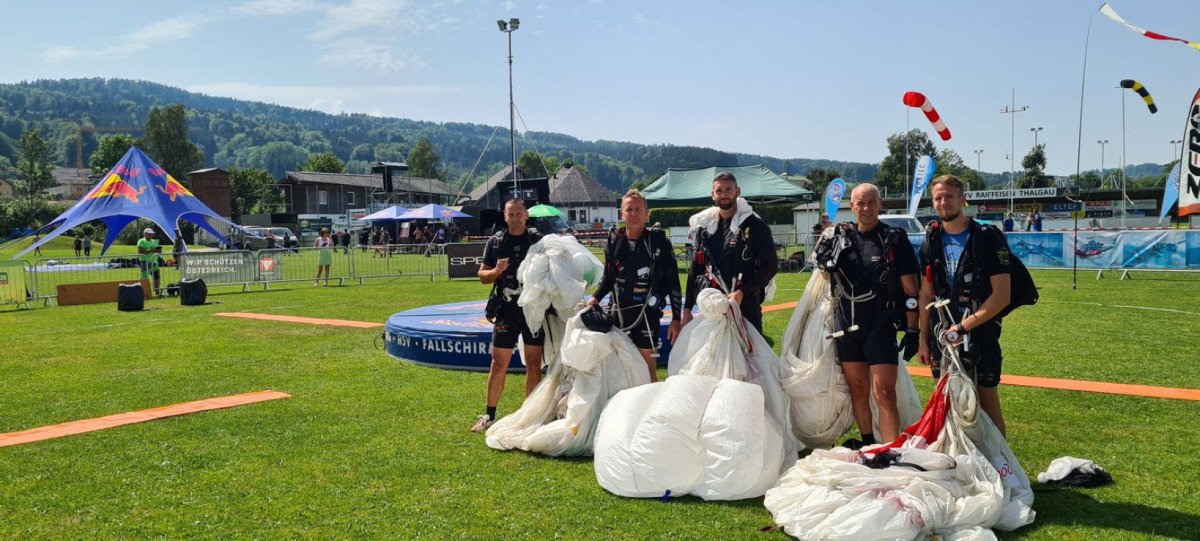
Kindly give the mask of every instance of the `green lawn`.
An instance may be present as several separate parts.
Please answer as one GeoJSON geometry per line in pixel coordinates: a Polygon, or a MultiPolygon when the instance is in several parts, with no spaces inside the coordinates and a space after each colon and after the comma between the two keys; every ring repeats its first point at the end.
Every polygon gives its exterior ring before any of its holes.
{"type": "MultiPolygon", "coordinates": [[[[294,397],[0,449],[0,538],[356,538],[785,539],[784,533],[758,531],[772,522],[760,499],[731,503],[685,498],[666,503],[615,497],[598,488],[589,459],[551,459],[518,452],[494,452],[466,430],[483,407],[485,375],[417,367],[391,359],[374,345],[378,331],[320,327],[212,317],[216,311],[245,311],[383,322],[393,312],[424,305],[484,298],[487,288],[472,282],[389,277],[358,286],[318,288],[303,282],[245,294],[215,287],[207,307],[180,307],[175,299],[152,300],[141,313],[118,313],[112,304],[0,312],[0,433],[257,389],[278,389],[294,397]]],[[[1188,445],[1200,439],[1200,403],[1015,387],[1002,388],[1012,446],[1031,477],[1060,455],[1092,458],[1114,475],[1115,485],[1094,490],[1058,490],[1037,486],[1037,523],[1003,538],[1058,539],[1200,538],[1200,473],[1188,445]]],[[[1081,273],[1079,290],[1071,290],[1069,272],[1036,272],[1043,303],[1014,312],[1004,328],[1005,373],[1065,378],[1200,388],[1194,349],[1200,342],[1200,311],[1194,307],[1200,275],[1136,273],[1132,281],[1094,280],[1094,273],[1081,273]]],[[[777,302],[795,300],[808,275],[783,275],[777,302]]],[[[784,310],[766,315],[767,334],[777,343],[791,312],[784,310]]],[[[520,402],[521,376],[512,376],[500,412],[512,412],[520,402]]],[[[931,382],[921,378],[917,387],[927,398],[931,382]]]]}

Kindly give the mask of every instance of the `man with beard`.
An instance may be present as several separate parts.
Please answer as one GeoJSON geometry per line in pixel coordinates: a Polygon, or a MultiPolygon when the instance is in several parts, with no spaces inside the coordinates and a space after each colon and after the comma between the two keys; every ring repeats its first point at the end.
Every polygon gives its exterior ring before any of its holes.
{"type": "Polygon", "coordinates": [[[777,271],[778,261],[770,228],[740,196],[741,191],[733,174],[721,171],[713,180],[712,197],[715,206],[693,215],[688,221],[696,230],[696,251],[689,269],[682,321],[685,326],[692,320],[691,310],[701,289],[714,287],[727,294],[728,298],[739,305],[744,319],[762,334],[763,330],[761,305],[777,271]]]}
{"type": "Polygon", "coordinates": [[[1007,434],[997,391],[1000,380],[1002,356],[999,340],[1001,333],[1000,312],[1010,305],[1014,262],[1002,232],[993,226],[985,226],[965,216],[962,211],[966,201],[963,184],[954,175],[942,175],[931,182],[932,204],[940,219],[929,223],[926,229],[926,239],[921,248],[922,267],[926,269],[926,279],[921,280],[920,299],[920,342],[918,355],[922,363],[937,368],[940,358],[940,347],[929,348],[938,316],[925,307],[937,297],[950,300],[951,311],[960,321],[944,331],[948,343],[957,346],[967,340],[968,344],[962,358],[968,370],[973,373],[980,404],[1002,434],[1007,434]]]}

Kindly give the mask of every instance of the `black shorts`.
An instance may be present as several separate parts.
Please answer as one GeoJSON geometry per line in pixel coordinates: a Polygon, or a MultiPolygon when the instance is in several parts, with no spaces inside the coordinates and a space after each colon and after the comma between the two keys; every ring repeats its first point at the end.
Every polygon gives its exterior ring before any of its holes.
{"type": "MultiPolygon", "coordinates": [[[[1002,330],[1001,321],[992,320],[968,333],[968,349],[961,359],[966,370],[979,387],[992,388],[998,386],[1001,380],[1002,352],[999,341],[1002,330]]],[[[930,345],[930,350],[934,360],[940,362],[941,358],[941,350],[935,343],[930,345]]],[[[931,335],[931,341],[935,340],[931,335]]]]}
{"type": "MultiPolygon", "coordinates": [[[[661,348],[660,323],[662,312],[658,310],[647,308],[645,319],[627,330],[625,332],[638,349],[651,349],[656,351],[661,348]]],[[[625,324],[629,325],[636,321],[641,310],[640,307],[636,309],[626,309],[624,315],[625,324]]]]}
{"type": "Polygon", "coordinates": [[[899,351],[897,345],[896,330],[893,325],[888,322],[877,322],[869,325],[861,325],[857,331],[849,332],[836,339],[837,354],[840,362],[865,362],[869,365],[898,365],[899,351]]]}
{"type": "Polygon", "coordinates": [[[515,302],[506,302],[501,305],[499,314],[494,325],[492,340],[493,348],[511,349],[515,348],[519,338],[523,338],[525,346],[542,346],[544,342],[544,336],[539,328],[536,332],[530,330],[525,318],[523,311],[515,302]]]}

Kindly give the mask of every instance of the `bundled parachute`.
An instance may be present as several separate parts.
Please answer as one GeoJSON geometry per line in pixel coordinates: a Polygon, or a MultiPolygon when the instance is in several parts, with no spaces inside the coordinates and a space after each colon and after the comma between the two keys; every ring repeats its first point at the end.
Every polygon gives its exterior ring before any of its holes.
{"type": "Polygon", "coordinates": [[[1028,477],[994,424],[979,408],[973,382],[965,375],[956,349],[943,345],[945,371],[920,420],[903,431],[893,443],[853,451],[843,448],[813,451],[782,476],[778,485],[767,492],[763,503],[788,533],[803,540],[830,539],[924,539],[935,535],[948,539],[995,539],[989,528],[1012,530],[1031,523],[1035,515],[1032,509],[1033,496],[1028,477]]]}
{"type": "Polygon", "coordinates": [[[936,131],[943,141],[951,139],[951,133],[930,101],[921,93],[913,91],[908,91],[903,96],[902,101],[907,106],[921,109],[936,131]]]}
{"type": "Polygon", "coordinates": [[[530,329],[540,328],[548,309],[553,308],[560,314],[572,313],[588,287],[595,285],[603,270],[602,263],[572,236],[551,234],[545,236],[531,247],[518,270],[517,277],[522,286],[518,304],[523,310],[530,329]]]}
{"type": "Polygon", "coordinates": [[[764,339],[742,320],[737,306],[715,289],[705,289],[697,297],[701,314],[683,330],[670,355],[668,380],[621,391],[611,400],[601,416],[595,439],[595,471],[600,486],[617,495],[633,497],[655,497],[693,495],[709,500],[733,500],[761,496],[796,459],[797,445],[787,430],[787,399],[779,385],[778,360],[764,339]]]}
{"type": "MultiPolygon", "coordinates": [[[[830,282],[825,272],[814,272],[799,300],[782,340],[782,374],[781,383],[790,400],[791,433],[809,448],[827,448],[838,440],[850,429],[854,421],[849,390],[837,359],[835,341],[825,338],[830,334],[829,322],[836,318],[837,303],[830,294],[830,282]]],[[[902,365],[897,372],[896,393],[900,426],[906,426],[919,418],[922,408],[913,381],[902,365]]],[[[872,418],[878,421],[879,415],[872,393],[871,402],[872,418]]],[[[823,238],[823,242],[829,242],[833,231],[831,228],[823,238]]],[[[874,433],[880,433],[878,426],[873,426],[874,433]]]]}
{"type": "Polygon", "coordinates": [[[517,411],[497,421],[487,432],[486,442],[489,447],[501,450],[519,449],[551,456],[578,456],[591,454],[596,425],[608,401],[619,391],[649,383],[649,373],[637,348],[624,333],[617,329],[601,332],[589,330],[583,323],[581,312],[567,321],[560,354],[555,357],[556,361],[548,365],[546,375],[517,411]]]}
{"type": "Polygon", "coordinates": [[[1138,81],[1130,79],[1126,79],[1119,82],[1121,88],[1131,89],[1143,98],[1151,114],[1157,113],[1157,108],[1147,88],[1138,81]]]}

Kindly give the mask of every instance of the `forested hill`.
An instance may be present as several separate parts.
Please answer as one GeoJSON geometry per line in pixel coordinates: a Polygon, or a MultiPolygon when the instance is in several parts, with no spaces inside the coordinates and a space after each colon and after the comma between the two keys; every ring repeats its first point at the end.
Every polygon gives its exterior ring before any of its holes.
{"type": "MultiPolygon", "coordinates": [[[[427,122],[353,114],[334,114],[193,93],[152,82],[94,78],[90,79],[41,80],[16,84],[0,84],[0,168],[16,164],[16,142],[25,128],[38,126],[54,148],[57,163],[66,166],[75,166],[77,133],[80,125],[98,128],[83,133],[83,157],[85,165],[99,138],[112,131],[139,135],[152,107],[181,103],[187,108],[191,140],[202,147],[207,166],[262,168],[279,179],[285,170],[296,169],[312,153],[332,151],[353,172],[366,172],[373,161],[403,161],[419,136],[428,137],[440,155],[450,184],[460,186],[492,136],[496,135],[472,178],[472,185],[501,169],[510,160],[505,129],[480,124],[427,122]]],[[[585,141],[559,133],[532,132],[528,135],[542,153],[583,164],[598,181],[618,192],[636,181],[656,178],[671,167],[762,164],[777,172],[804,175],[814,167],[835,168],[849,179],[865,180],[874,175],[878,165],[798,158],[788,159],[725,152],[708,148],[667,145],[649,145],[611,141],[585,141]]],[[[518,140],[519,150],[531,149],[528,143],[518,140]]]]}

